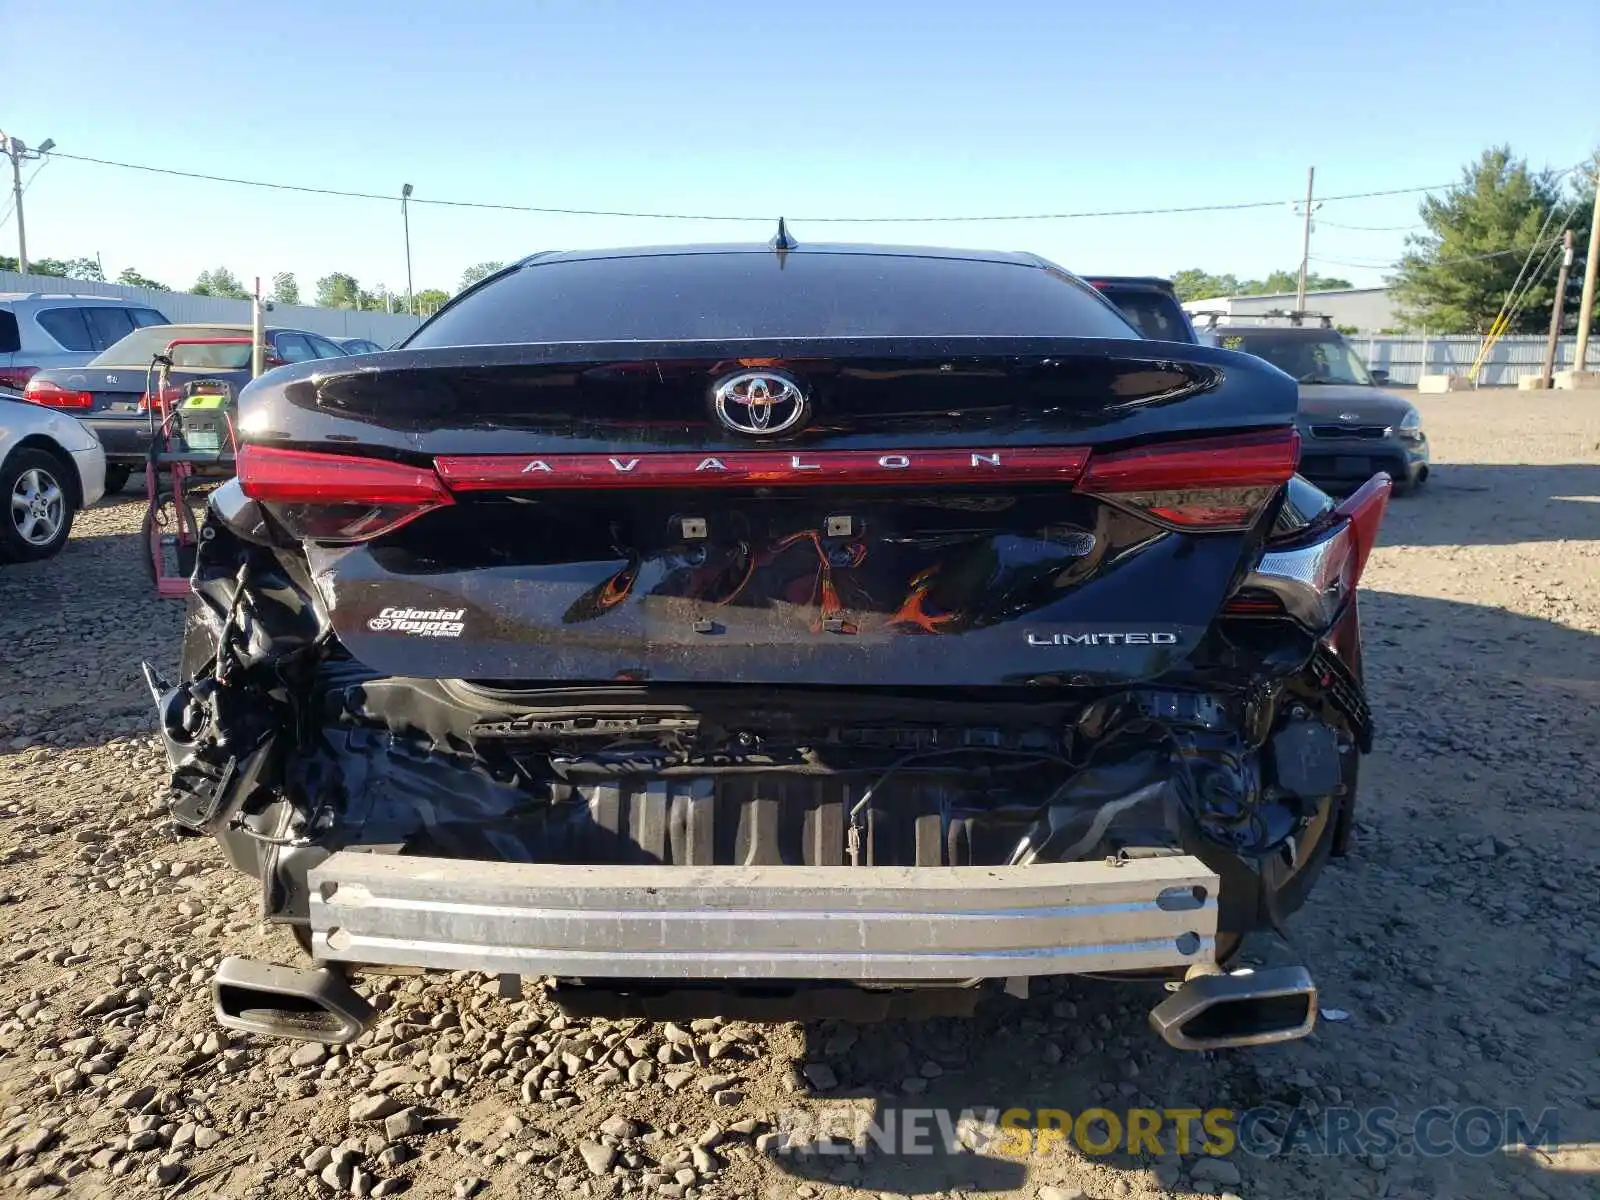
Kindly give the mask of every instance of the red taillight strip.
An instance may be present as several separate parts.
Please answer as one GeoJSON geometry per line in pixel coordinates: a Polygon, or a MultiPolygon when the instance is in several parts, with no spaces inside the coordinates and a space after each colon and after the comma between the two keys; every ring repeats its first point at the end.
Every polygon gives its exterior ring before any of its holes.
{"type": "Polygon", "coordinates": [[[1280,485],[1288,481],[1297,467],[1300,437],[1293,427],[1256,433],[1170,442],[1092,456],[1079,483],[1080,490],[1092,493],[1148,492],[1175,489],[1194,489],[1280,485]]]}
{"type": "Polygon", "coordinates": [[[1338,505],[1334,512],[1349,521],[1355,544],[1354,578],[1359,581],[1368,557],[1376,542],[1378,533],[1392,492],[1392,479],[1385,473],[1379,473],[1338,505]]]}
{"type": "Polygon", "coordinates": [[[440,456],[435,463],[439,475],[454,491],[679,487],[801,486],[855,484],[1022,482],[1074,482],[1081,473],[1090,451],[1080,447],[811,451],[795,450],[593,454],[440,456]]]}
{"type": "Polygon", "coordinates": [[[88,391],[77,391],[65,388],[54,382],[33,377],[29,380],[24,391],[24,400],[40,406],[61,409],[87,409],[93,407],[93,394],[88,391]]]}
{"type": "Polygon", "coordinates": [[[425,508],[453,503],[451,497],[433,470],[389,461],[247,444],[240,449],[237,459],[237,474],[243,492],[255,500],[279,503],[414,505],[425,508]]]}

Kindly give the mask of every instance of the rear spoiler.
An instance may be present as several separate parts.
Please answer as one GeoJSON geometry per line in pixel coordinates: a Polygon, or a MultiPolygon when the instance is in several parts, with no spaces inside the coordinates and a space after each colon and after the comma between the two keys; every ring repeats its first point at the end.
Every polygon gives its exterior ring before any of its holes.
{"type": "MultiPolygon", "coordinates": [[[[305,440],[283,406],[358,423],[336,435],[385,429],[426,436],[435,431],[472,429],[514,441],[523,430],[560,441],[571,451],[614,451],[625,428],[628,440],[682,441],[705,414],[705,380],[729,372],[772,366],[800,377],[817,388],[817,415],[804,441],[817,446],[841,427],[836,418],[923,426],[910,443],[887,431],[873,446],[936,445],[952,425],[943,419],[947,386],[963,380],[962,407],[1000,418],[1006,411],[1038,414],[1029,423],[1072,427],[1070,441],[1080,442],[1087,426],[1115,438],[1289,423],[1294,411],[1293,389],[1276,369],[1253,357],[1199,345],[1134,338],[882,337],[519,344],[402,350],[341,364],[331,359],[281,368],[252,383],[240,397],[244,428],[256,440],[305,440]],[[1208,402],[1176,419],[1156,411],[1203,393],[1208,402]]],[[[404,450],[450,453],[458,448],[418,444],[404,450]]]]}

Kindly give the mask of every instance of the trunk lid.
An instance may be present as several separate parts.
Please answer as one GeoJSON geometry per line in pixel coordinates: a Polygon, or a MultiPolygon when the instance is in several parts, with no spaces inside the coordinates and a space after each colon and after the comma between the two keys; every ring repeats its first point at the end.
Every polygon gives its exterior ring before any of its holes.
{"type": "MultiPolygon", "coordinates": [[[[90,394],[93,402],[87,407],[73,407],[74,415],[94,417],[123,417],[145,419],[141,398],[145,395],[147,382],[154,387],[156,377],[141,366],[116,367],[85,366],[41,371],[34,377],[41,382],[50,382],[69,392],[90,394]]],[[[235,397],[250,379],[249,370],[240,371],[199,367],[174,367],[170,372],[170,387],[180,393],[191,383],[215,381],[227,383],[235,397]]]]}
{"type": "Polygon", "coordinates": [[[1256,359],[1207,348],[1122,340],[896,338],[709,344],[543,345],[391,353],[386,368],[331,375],[293,368],[251,386],[242,399],[241,485],[303,539],[312,573],[339,639],[355,657],[383,673],[515,683],[612,681],[969,687],[1106,683],[1167,673],[1198,643],[1253,554],[1294,462],[1294,383],[1256,359]]]}

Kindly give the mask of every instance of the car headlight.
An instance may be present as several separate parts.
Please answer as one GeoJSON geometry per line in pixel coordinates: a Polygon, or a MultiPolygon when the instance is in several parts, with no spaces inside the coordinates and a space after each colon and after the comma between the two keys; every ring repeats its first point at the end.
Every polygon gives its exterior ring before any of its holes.
{"type": "Polygon", "coordinates": [[[1408,411],[1399,424],[1398,428],[1399,436],[1408,441],[1421,441],[1424,437],[1420,412],[1413,408],[1408,411]]]}

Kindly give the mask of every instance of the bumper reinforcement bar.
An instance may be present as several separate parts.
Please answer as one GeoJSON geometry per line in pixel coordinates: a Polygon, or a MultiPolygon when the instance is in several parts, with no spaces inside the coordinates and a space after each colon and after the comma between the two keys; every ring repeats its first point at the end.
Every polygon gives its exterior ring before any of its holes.
{"type": "Polygon", "coordinates": [[[819,980],[887,984],[1185,967],[1214,960],[1219,878],[1194,856],[1003,867],[590,866],[501,863],[342,851],[309,872],[313,954],[322,961],[579,978],[679,980],[819,980]]]}

